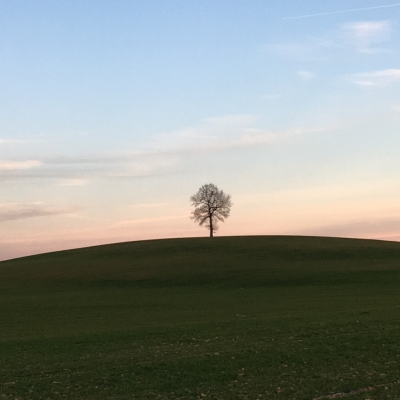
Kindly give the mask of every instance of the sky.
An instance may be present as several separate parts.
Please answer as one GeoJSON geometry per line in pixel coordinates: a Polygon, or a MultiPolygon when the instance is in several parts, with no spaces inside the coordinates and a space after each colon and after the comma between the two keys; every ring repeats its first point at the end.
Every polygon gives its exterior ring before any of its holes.
{"type": "Polygon", "coordinates": [[[270,1],[266,0],[67,0],[0,0],[0,260],[50,251],[124,241],[179,237],[207,236],[208,231],[192,222],[190,198],[203,184],[213,183],[233,197],[231,214],[216,235],[315,235],[400,240],[400,3],[381,0],[270,1]]]}

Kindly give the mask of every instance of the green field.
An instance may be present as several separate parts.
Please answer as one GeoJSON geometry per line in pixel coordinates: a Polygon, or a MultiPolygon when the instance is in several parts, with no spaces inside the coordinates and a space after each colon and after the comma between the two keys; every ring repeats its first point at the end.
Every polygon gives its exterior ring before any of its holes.
{"type": "Polygon", "coordinates": [[[304,237],[256,236],[160,240],[124,243],[32,256],[0,263],[0,399],[327,399],[345,397],[351,399],[400,399],[400,243],[362,240],[304,237]]]}

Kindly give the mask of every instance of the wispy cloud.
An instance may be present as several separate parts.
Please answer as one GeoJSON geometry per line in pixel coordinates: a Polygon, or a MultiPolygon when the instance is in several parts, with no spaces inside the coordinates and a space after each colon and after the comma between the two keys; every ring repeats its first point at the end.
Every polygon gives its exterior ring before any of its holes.
{"type": "Polygon", "coordinates": [[[345,24],[341,27],[341,31],[346,41],[356,48],[356,50],[362,53],[367,53],[371,54],[380,53],[385,50],[384,48],[375,46],[389,40],[391,35],[391,23],[388,21],[358,21],[345,24]]]}
{"type": "Polygon", "coordinates": [[[82,186],[92,180],[103,179],[130,178],[151,176],[170,173],[176,164],[176,156],[163,154],[140,152],[122,152],[113,154],[90,155],[83,157],[71,157],[65,156],[44,158],[40,161],[8,162],[0,163],[0,181],[14,181],[30,179],[30,180],[41,179],[54,180],[55,185],[66,186],[82,186]]]}
{"type": "MultiPolygon", "coordinates": [[[[319,37],[310,36],[288,42],[265,44],[259,47],[259,52],[264,55],[274,57],[279,56],[302,61],[326,62],[351,51],[361,54],[378,54],[390,51],[386,44],[391,40],[392,26],[391,21],[385,20],[380,21],[354,21],[349,23],[337,25],[333,30],[329,30],[319,37]]],[[[307,77],[304,73],[302,77],[307,77]]]]}
{"type": "Polygon", "coordinates": [[[316,78],[317,75],[314,72],[306,70],[299,70],[297,73],[297,74],[302,80],[306,81],[310,81],[316,78]]]}
{"type": "Polygon", "coordinates": [[[188,219],[188,216],[189,215],[185,214],[183,215],[163,216],[147,218],[143,218],[128,220],[120,221],[114,225],[118,226],[131,225],[147,223],[152,222],[163,222],[182,219],[188,219]]]}
{"type": "Polygon", "coordinates": [[[264,100],[275,100],[280,99],[286,96],[285,95],[284,93],[266,93],[261,96],[261,98],[264,100]]]}
{"type": "Polygon", "coordinates": [[[392,85],[390,84],[400,83],[400,69],[388,69],[384,70],[376,71],[373,72],[359,73],[352,76],[351,79],[355,84],[363,86],[367,86],[382,87],[392,85]]]}
{"type": "Polygon", "coordinates": [[[327,48],[334,44],[330,41],[318,38],[310,37],[300,41],[287,42],[270,44],[265,44],[259,47],[259,52],[265,55],[274,57],[278,56],[287,57],[287,58],[305,61],[320,61],[326,59],[326,54],[321,53],[321,49],[327,48]]]}
{"type": "Polygon", "coordinates": [[[204,120],[198,127],[192,127],[166,134],[157,138],[159,141],[155,147],[158,149],[162,148],[164,152],[182,152],[213,152],[244,147],[256,146],[262,144],[266,145],[286,140],[291,137],[313,133],[326,131],[327,127],[292,129],[281,131],[271,131],[257,127],[257,117],[246,115],[248,116],[235,116],[221,117],[204,120]]]}
{"type": "Polygon", "coordinates": [[[23,161],[0,161],[0,172],[4,171],[25,170],[41,166],[42,162],[38,160],[27,160],[23,161]]]}
{"type": "Polygon", "coordinates": [[[81,179],[78,178],[74,179],[68,179],[60,180],[58,183],[59,186],[82,186],[88,183],[88,180],[86,179],[81,179]]]}
{"type": "Polygon", "coordinates": [[[193,148],[203,149],[212,148],[219,145],[219,141],[228,140],[230,137],[238,135],[243,130],[256,123],[256,117],[249,115],[242,115],[231,115],[207,118],[202,120],[199,125],[185,128],[164,134],[158,135],[150,145],[153,151],[164,152],[170,150],[175,150],[193,148]]]}
{"type": "Polygon", "coordinates": [[[376,238],[393,234],[399,234],[400,219],[399,215],[392,218],[385,218],[363,219],[322,226],[315,228],[304,230],[298,233],[309,235],[318,235],[342,237],[374,237],[376,238]]]}
{"type": "Polygon", "coordinates": [[[22,143],[26,143],[25,141],[17,139],[0,139],[0,145],[11,144],[22,143]]]}
{"type": "Polygon", "coordinates": [[[317,128],[292,129],[281,131],[271,131],[258,127],[258,121],[256,117],[251,115],[228,115],[224,116],[207,118],[203,120],[196,126],[191,126],[175,131],[155,136],[153,140],[143,145],[141,149],[123,151],[123,152],[72,157],[68,156],[46,157],[40,160],[16,161],[9,161],[0,163],[0,181],[45,179],[54,181],[54,184],[61,186],[83,186],[92,180],[124,178],[139,178],[177,173],[182,167],[185,157],[258,146],[284,142],[293,137],[313,133],[327,131],[325,127],[317,128]]]}
{"type": "Polygon", "coordinates": [[[321,133],[328,130],[322,126],[321,128],[305,129],[295,129],[278,132],[275,132],[258,129],[247,129],[244,134],[227,145],[232,148],[241,147],[249,147],[269,144],[278,143],[297,136],[306,135],[316,133],[321,133]]]}
{"type": "Polygon", "coordinates": [[[37,217],[50,216],[64,214],[69,214],[74,212],[78,210],[78,207],[70,207],[66,208],[60,207],[53,207],[47,206],[43,204],[37,203],[30,204],[20,203],[13,203],[9,204],[0,204],[0,223],[4,222],[37,217]]]}
{"type": "Polygon", "coordinates": [[[138,204],[132,204],[127,207],[131,208],[161,208],[166,207],[180,205],[177,203],[142,203],[138,204]]]}
{"type": "Polygon", "coordinates": [[[26,138],[21,139],[21,138],[17,139],[13,138],[0,138],[0,146],[5,145],[24,145],[39,144],[47,142],[49,138],[57,138],[60,136],[54,135],[53,136],[47,135],[37,135],[37,136],[26,138]]]}

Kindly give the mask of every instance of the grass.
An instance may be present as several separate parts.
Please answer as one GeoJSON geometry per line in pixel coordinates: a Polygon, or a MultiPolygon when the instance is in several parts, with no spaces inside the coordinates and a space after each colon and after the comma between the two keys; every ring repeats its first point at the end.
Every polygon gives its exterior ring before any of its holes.
{"type": "Polygon", "coordinates": [[[229,238],[179,239],[125,243],[32,256],[0,263],[0,399],[321,399],[338,398],[344,394],[350,399],[400,399],[400,244],[391,242],[307,237],[233,237],[229,238]]]}

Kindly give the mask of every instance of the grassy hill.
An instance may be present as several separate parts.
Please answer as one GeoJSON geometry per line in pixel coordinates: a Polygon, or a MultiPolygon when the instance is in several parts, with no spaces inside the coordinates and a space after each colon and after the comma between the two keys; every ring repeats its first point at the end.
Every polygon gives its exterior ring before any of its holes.
{"type": "Polygon", "coordinates": [[[397,274],[397,264],[400,259],[400,243],[366,240],[312,237],[256,236],[246,237],[201,238],[173,239],[131,242],[49,253],[0,262],[0,281],[63,282],[111,282],[125,284],[167,286],[215,284],[230,285],[290,285],[328,283],[339,281],[374,279],[391,279],[392,274],[397,274]]]}
{"type": "Polygon", "coordinates": [[[397,372],[400,365],[400,243],[365,240],[307,237],[238,237],[175,239],[124,243],[51,253],[0,262],[0,398],[41,399],[195,399],[199,398],[222,399],[328,399],[332,393],[347,393],[352,399],[397,398],[400,394],[397,372]]]}

